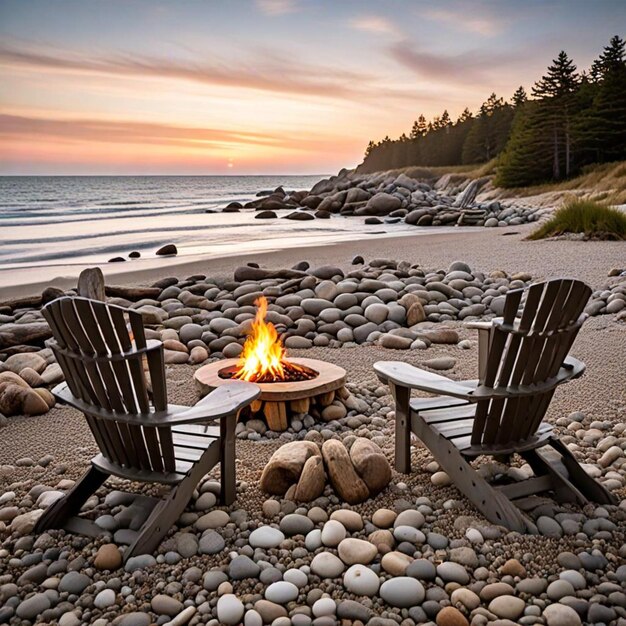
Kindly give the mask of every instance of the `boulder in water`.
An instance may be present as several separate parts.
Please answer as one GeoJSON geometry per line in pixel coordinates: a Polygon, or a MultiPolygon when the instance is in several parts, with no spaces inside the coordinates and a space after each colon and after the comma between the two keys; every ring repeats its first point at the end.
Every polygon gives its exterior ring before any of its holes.
{"type": "Polygon", "coordinates": [[[156,251],[156,255],[161,256],[177,255],[177,247],[173,244],[165,244],[167,245],[163,246],[156,251]]]}

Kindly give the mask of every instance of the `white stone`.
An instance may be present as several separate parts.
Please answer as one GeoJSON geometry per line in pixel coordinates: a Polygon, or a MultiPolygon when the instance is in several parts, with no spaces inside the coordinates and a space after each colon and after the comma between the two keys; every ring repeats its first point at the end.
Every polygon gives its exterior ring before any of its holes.
{"type": "Polygon", "coordinates": [[[581,626],[581,621],[579,616],[573,608],[559,603],[549,605],[544,611],[543,614],[548,626],[581,626]]]}
{"type": "Polygon", "coordinates": [[[308,584],[308,578],[306,574],[302,571],[298,569],[293,568],[284,572],[283,576],[283,580],[291,583],[297,587],[302,588],[308,584]]]}
{"type": "Polygon", "coordinates": [[[115,604],[116,598],[115,591],[112,589],[104,589],[95,596],[94,601],[94,606],[100,609],[104,609],[115,604]]]}
{"type": "Polygon", "coordinates": [[[263,620],[261,616],[257,611],[252,609],[252,610],[247,611],[244,617],[244,626],[263,626],[263,620]]]}
{"type": "Polygon", "coordinates": [[[346,536],[346,528],[338,521],[334,520],[330,520],[325,523],[321,533],[321,538],[322,544],[328,547],[337,547],[346,536]]]}
{"type": "Polygon", "coordinates": [[[343,572],[345,567],[342,561],[338,557],[331,553],[327,552],[322,552],[314,557],[311,563],[311,571],[322,578],[336,578],[343,572]]]}
{"type": "Polygon", "coordinates": [[[388,580],[381,585],[379,594],[382,599],[393,607],[406,608],[421,604],[425,596],[425,590],[421,583],[414,578],[401,576],[388,580]]]}
{"type": "Polygon", "coordinates": [[[48,490],[41,493],[36,502],[36,506],[40,508],[47,508],[53,504],[66,494],[62,491],[52,490],[48,490]]]}
{"type": "Polygon", "coordinates": [[[336,604],[334,600],[329,597],[321,598],[314,603],[312,607],[313,616],[317,617],[330,616],[335,615],[336,611],[336,604]]]}
{"type": "Polygon", "coordinates": [[[217,606],[217,616],[220,623],[228,625],[228,626],[238,624],[243,616],[244,610],[244,606],[240,600],[233,594],[225,594],[218,599],[217,606]]]}
{"type": "Polygon", "coordinates": [[[271,602],[279,604],[286,604],[297,599],[299,592],[297,587],[292,583],[285,581],[279,581],[269,585],[265,592],[265,598],[271,602]]]}
{"type": "Polygon", "coordinates": [[[343,579],[344,586],[348,591],[357,595],[361,595],[370,597],[375,595],[378,591],[380,585],[379,576],[366,566],[357,564],[350,567],[346,572],[343,579]]]}
{"type": "MultiPolygon", "coordinates": [[[[368,541],[355,538],[346,538],[338,545],[338,554],[342,561],[348,565],[359,564],[367,564],[374,560],[378,552],[377,547],[368,541]]],[[[417,530],[414,532],[422,532],[417,530]]]]}
{"type": "Polygon", "coordinates": [[[306,549],[312,552],[322,546],[321,531],[320,529],[314,529],[307,534],[305,538],[305,545],[306,549]]]}
{"type": "Polygon", "coordinates": [[[522,614],[524,612],[525,604],[524,600],[510,595],[503,595],[495,598],[489,603],[489,611],[501,618],[512,620],[518,619],[522,614]]]}
{"type": "Polygon", "coordinates": [[[259,548],[274,548],[279,546],[284,541],[285,537],[283,533],[278,529],[268,526],[262,526],[253,531],[252,532],[249,537],[249,543],[252,547],[259,548]]]}

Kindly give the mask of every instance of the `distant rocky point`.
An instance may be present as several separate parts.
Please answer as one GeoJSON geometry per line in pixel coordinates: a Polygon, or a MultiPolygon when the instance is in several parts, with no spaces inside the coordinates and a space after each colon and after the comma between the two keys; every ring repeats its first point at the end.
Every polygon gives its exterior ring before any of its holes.
{"type": "Polygon", "coordinates": [[[538,221],[549,209],[517,206],[511,201],[503,202],[496,200],[477,201],[478,192],[489,183],[487,178],[473,180],[461,176],[449,174],[428,182],[410,177],[404,173],[390,172],[371,174],[360,174],[344,169],[335,176],[319,181],[308,191],[285,191],[283,187],[257,192],[259,199],[234,207],[232,202],[222,212],[231,212],[243,209],[253,209],[259,212],[256,217],[263,219],[279,218],[276,211],[291,210],[283,218],[297,220],[327,219],[334,214],[344,216],[363,216],[366,224],[400,223],[421,226],[480,226],[493,227],[518,225],[538,221]]]}

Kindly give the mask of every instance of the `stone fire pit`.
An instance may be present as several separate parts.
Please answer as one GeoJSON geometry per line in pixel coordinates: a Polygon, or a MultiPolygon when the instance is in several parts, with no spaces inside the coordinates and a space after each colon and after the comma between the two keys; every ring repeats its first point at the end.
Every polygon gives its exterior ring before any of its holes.
{"type": "MultiPolygon", "coordinates": [[[[257,383],[262,390],[260,398],[251,405],[249,418],[264,418],[271,430],[280,432],[287,430],[290,416],[318,412],[321,416],[326,412],[325,420],[335,419],[331,407],[349,396],[349,392],[345,389],[346,373],[344,369],[328,362],[313,359],[289,357],[289,362],[317,371],[317,376],[307,380],[280,382],[257,383]]],[[[230,381],[229,371],[236,366],[238,359],[226,359],[209,364],[197,370],[194,375],[194,380],[203,395],[230,381]]]]}

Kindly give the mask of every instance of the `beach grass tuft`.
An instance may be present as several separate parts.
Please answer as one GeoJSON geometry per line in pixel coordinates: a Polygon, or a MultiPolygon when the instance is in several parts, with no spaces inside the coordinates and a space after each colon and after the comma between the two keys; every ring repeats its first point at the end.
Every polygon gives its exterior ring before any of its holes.
{"type": "Polygon", "coordinates": [[[572,233],[581,233],[590,239],[611,240],[626,240],[626,213],[620,210],[593,200],[583,200],[577,199],[568,201],[546,222],[541,225],[529,235],[528,239],[535,240],[572,233]]]}

